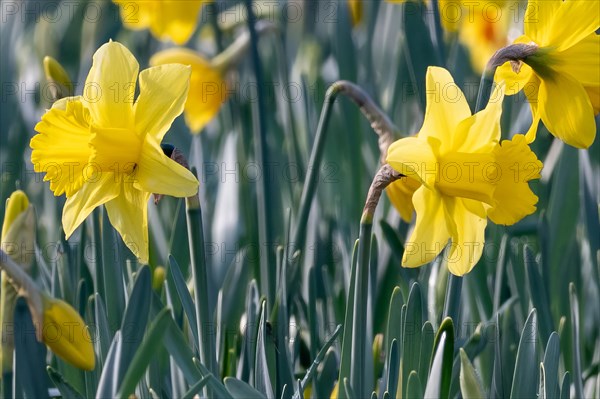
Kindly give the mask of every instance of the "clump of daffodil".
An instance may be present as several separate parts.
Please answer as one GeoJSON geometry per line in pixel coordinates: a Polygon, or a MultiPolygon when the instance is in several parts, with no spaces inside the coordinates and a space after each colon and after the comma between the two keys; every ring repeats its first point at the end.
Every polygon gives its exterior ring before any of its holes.
{"type": "Polygon", "coordinates": [[[31,158],[35,171],[45,173],[44,180],[50,181],[50,188],[56,196],[66,194],[67,199],[63,210],[62,223],[67,239],[96,207],[104,204],[110,221],[133,253],[144,263],[148,263],[148,238],[147,203],[151,193],[184,197],[196,194],[199,183],[192,173],[165,155],[160,144],[175,118],[182,113],[188,92],[190,67],[178,64],[160,65],[139,72],[139,96],[134,100],[139,67],[135,58],[122,44],[110,41],[98,49],[93,58],[93,64],[86,80],[82,96],[67,97],[55,102],[34,128],[39,133],[32,138],[30,145],[33,150],[31,158]]]}
{"type": "Polygon", "coordinates": [[[427,73],[427,106],[423,125],[417,136],[400,139],[391,145],[388,152],[387,161],[397,172],[422,183],[411,198],[417,214],[414,229],[406,244],[402,262],[404,267],[417,267],[432,261],[450,241],[449,253],[446,259],[449,270],[456,275],[463,275],[469,272],[481,257],[484,244],[484,232],[488,217],[497,224],[509,225],[534,212],[537,198],[529,188],[528,181],[540,177],[541,163],[530,149],[523,135],[517,135],[511,140],[500,141],[500,122],[504,89],[502,85],[497,86],[487,107],[482,111],[472,115],[463,93],[456,85],[448,71],[442,68],[430,67],[427,73]]]}
{"type": "Polygon", "coordinates": [[[199,14],[204,4],[212,2],[208,0],[154,0],[150,1],[144,0],[112,0],[119,5],[122,20],[124,25],[128,28],[134,30],[140,30],[149,28],[152,34],[160,40],[166,40],[170,39],[175,43],[179,45],[186,43],[195,31],[199,14]]]}
{"type": "Polygon", "coordinates": [[[597,1],[577,0],[570,1],[554,0],[530,0],[525,14],[524,35],[516,39],[514,44],[499,51],[491,62],[492,66],[501,65],[496,72],[496,81],[506,81],[507,94],[514,94],[523,89],[530,103],[534,122],[527,135],[529,142],[534,140],[540,119],[550,133],[568,144],[578,148],[587,148],[593,143],[596,133],[596,126],[594,116],[600,112],[600,36],[595,33],[600,26],[600,8],[597,1]]]}
{"type": "Polygon", "coordinates": [[[198,134],[218,113],[222,105],[227,98],[227,87],[224,77],[224,68],[207,59],[197,52],[189,49],[181,48],[172,48],[157,53],[152,56],[149,63],[154,66],[176,63],[191,66],[190,89],[190,93],[185,104],[184,113],[186,123],[193,134],[198,134]]]}
{"type": "MultiPolygon", "coordinates": [[[[30,254],[34,247],[35,225],[33,211],[26,194],[20,190],[16,190],[7,200],[1,234],[1,249],[16,262],[19,262],[24,271],[28,272],[34,259],[30,254]]],[[[17,292],[12,285],[6,272],[2,269],[1,278],[0,301],[0,327],[13,324],[14,309],[17,296],[17,292]]],[[[1,349],[2,359],[1,364],[3,374],[12,371],[14,343],[13,335],[3,330],[1,349]]]]}
{"type": "Polygon", "coordinates": [[[53,353],[75,366],[84,370],[93,370],[95,366],[95,356],[90,333],[85,323],[77,311],[67,303],[61,300],[42,294],[42,320],[41,337],[38,330],[38,337],[51,349],[53,353]]]}

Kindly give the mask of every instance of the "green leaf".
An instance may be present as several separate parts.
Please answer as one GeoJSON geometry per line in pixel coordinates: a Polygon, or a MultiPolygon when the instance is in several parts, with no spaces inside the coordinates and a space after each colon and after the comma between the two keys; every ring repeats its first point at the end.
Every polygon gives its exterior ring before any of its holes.
{"type": "Polygon", "coordinates": [[[568,399],[572,396],[570,395],[571,381],[571,377],[569,372],[565,372],[565,373],[562,380],[561,386],[561,390],[560,399],[568,399]]]}
{"type": "Polygon", "coordinates": [[[52,382],[60,392],[63,398],[68,399],[82,399],[85,397],[80,394],[77,390],[68,383],[58,371],[54,369],[50,366],[47,366],[46,370],[52,382]]]}
{"type": "Polygon", "coordinates": [[[546,391],[545,386],[546,388],[546,382],[545,371],[543,363],[540,363],[539,370],[539,381],[538,394],[537,398],[540,399],[546,399],[547,397],[546,391]]]}
{"type": "Polygon", "coordinates": [[[118,375],[117,373],[118,369],[117,365],[121,357],[122,345],[122,338],[121,331],[117,330],[111,343],[98,385],[96,397],[100,398],[107,397],[115,397],[118,385],[118,375]]]}
{"type": "Polygon", "coordinates": [[[148,265],[139,269],[132,291],[129,298],[121,326],[122,346],[117,360],[115,372],[118,380],[114,381],[115,387],[120,386],[127,371],[143,339],[148,321],[148,317],[150,309],[152,289],[151,288],[151,274],[148,265]]]}
{"type": "Polygon", "coordinates": [[[184,312],[188,320],[196,345],[199,341],[198,332],[196,327],[197,325],[197,316],[195,310],[194,304],[187,285],[180,268],[179,265],[173,256],[169,255],[169,271],[170,277],[169,282],[173,284],[176,292],[181,303],[184,312]]]}
{"type": "Polygon", "coordinates": [[[200,380],[192,386],[190,388],[182,397],[182,399],[193,399],[207,384],[213,376],[211,375],[207,375],[200,380]]]}
{"type": "Polygon", "coordinates": [[[583,385],[581,355],[580,335],[579,328],[579,307],[576,288],[572,282],[569,287],[571,327],[573,362],[573,380],[575,391],[575,396],[579,398],[583,398],[583,385]]]}
{"type": "Polygon", "coordinates": [[[559,336],[556,332],[552,332],[546,346],[543,363],[545,372],[545,391],[548,398],[557,398],[559,395],[559,389],[558,372],[560,357],[560,340],[559,336]]]}
{"type": "Polygon", "coordinates": [[[422,389],[422,385],[419,377],[416,371],[412,371],[409,375],[407,385],[407,391],[406,395],[407,399],[421,399],[424,397],[422,389]]]}
{"type": "Polygon", "coordinates": [[[435,336],[432,325],[430,321],[426,321],[423,325],[421,336],[420,362],[419,366],[418,375],[426,377],[428,374],[435,336]]]}
{"type": "Polygon", "coordinates": [[[263,301],[261,315],[259,325],[256,348],[255,371],[255,385],[256,389],[269,399],[274,399],[274,394],[271,379],[268,361],[266,360],[269,355],[267,347],[268,345],[267,340],[270,338],[267,336],[266,313],[266,301],[263,301]]]}
{"type": "Polygon", "coordinates": [[[421,290],[419,285],[416,281],[412,286],[409,295],[407,306],[406,317],[403,324],[401,360],[402,382],[404,384],[403,391],[406,392],[406,386],[410,372],[419,370],[421,341],[421,334],[423,323],[423,310],[421,290]]]}
{"type": "Polygon", "coordinates": [[[388,365],[387,370],[387,384],[386,391],[395,396],[397,395],[398,385],[398,381],[400,370],[399,371],[400,363],[400,359],[398,347],[398,341],[394,339],[391,346],[389,353],[387,365],[388,365]]]}
{"type": "Polygon", "coordinates": [[[226,388],[233,397],[235,399],[264,399],[268,398],[265,395],[243,381],[230,377],[225,377],[224,384],[226,388]]]}
{"type": "Polygon", "coordinates": [[[511,393],[511,398],[527,398],[536,396],[537,385],[533,381],[538,381],[538,361],[537,344],[538,340],[537,335],[537,313],[534,308],[530,313],[527,319],[520,338],[513,378],[511,393]]]}
{"type": "Polygon", "coordinates": [[[149,365],[155,355],[157,350],[162,344],[163,337],[167,333],[168,321],[166,319],[171,317],[169,309],[165,308],[158,314],[148,329],[148,333],[139,347],[130,363],[124,376],[118,392],[117,397],[128,397],[134,392],[136,384],[139,382],[149,365]]]}
{"type": "Polygon", "coordinates": [[[548,342],[550,335],[554,329],[554,324],[550,308],[550,299],[547,293],[546,287],[540,271],[540,267],[531,248],[526,244],[523,249],[524,253],[524,260],[527,280],[528,280],[530,294],[533,305],[539,313],[539,330],[541,338],[543,342],[548,342]]]}
{"type": "Polygon", "coordinates": [[[453,348],[454,344],[453,331],[453,325],[451,319],[448,318],[443,321],[436,337],[436,343],[429,376],[426,387],[424,397],[427,398],[447,398],[450,384],[450,379],[452,372],[453,348]]]}
{"type": "Polygon", "coordinates": [[[466,353],[461,347],[460,350],[460,359],[461,363],[460,380],[461,393],[464,399],[480,399],[485,397],[480,379],[466,353]]]}

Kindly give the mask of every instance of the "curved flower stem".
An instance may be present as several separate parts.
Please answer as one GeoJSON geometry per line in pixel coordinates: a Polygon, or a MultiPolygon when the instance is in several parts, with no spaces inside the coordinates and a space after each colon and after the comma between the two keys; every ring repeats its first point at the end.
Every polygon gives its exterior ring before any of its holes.
{"type": "Polygon", "coordinates": [[[397,129],[388,117],[360,87],[348,81],[336,81],[327,90],[317,128],[315,140],[312,148],[300,202],[300,210],[296,218],[297,222],[291,243],[292,247],[290,254],[294,255],[296,251],[302,248],[304,244],[307,222],[318,179],[317,178],[324,150],[332,107],[338,95],[342,93],[359,106],[362,113],[370,122],[371,126],[379,137],[380,160],[383,165],[387,153],[387,149],[393,140],[393,134],[397,129]]]}

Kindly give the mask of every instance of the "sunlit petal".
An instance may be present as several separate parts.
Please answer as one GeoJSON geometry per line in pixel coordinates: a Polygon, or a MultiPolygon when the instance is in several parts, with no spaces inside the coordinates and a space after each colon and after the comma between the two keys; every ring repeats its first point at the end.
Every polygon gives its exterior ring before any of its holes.
{"type": "Polygon", "coordinates": [[[135,120],[136,130],[143,135],[149,134],[160,143],[170,127],[174,119],[183,112],[188,93],[191,67],[180,64],[167,64],[150,68],[142,71],[139,76],[140,94],[135,105],[135,120]]]}
{"type": "MultiPolygon", "coordinates": [[[[450,272],[456,275],[461,276],[471,271],[480,259],[483,252],[485,238],[484,234],[487,223],[487,219],[480,216],[476,213],[472,213],[468,208],[464,199],[456,198],[446,202],[449,214],[451,214],[457,228],[451,232],[451,239],[452,241],[447,259],[447,264],[450,272]]],[[[476,206],[475,201],[471,201],[470,207],[476,206]]]]}
{"type": "Polygon", "coordinates": [[[558,8],[554,14],[553,23],[546,36],[547,42],[542,45],[551,45],[556,47],[556,51],[560,51],[565,50],[575,45],[594,32],[600,27],[600,7],[597,0],[565,0],[558,8]]]}
{"type": "Polygon", "coordinates": [[[416,179],[426,185],[431,187],[435,182],[437,177],[439,166],[431,145],[427,140],[415,137],[408,137],[395,142],[389,147],[386,162],[390,164],[396,171],[410,178],[416,179]]]}

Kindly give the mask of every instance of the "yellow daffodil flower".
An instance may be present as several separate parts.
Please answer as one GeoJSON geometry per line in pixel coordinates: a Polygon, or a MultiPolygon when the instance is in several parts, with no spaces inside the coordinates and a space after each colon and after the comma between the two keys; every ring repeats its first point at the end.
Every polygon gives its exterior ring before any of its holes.
{"type": "Polygon", "coordinates": [[[190,67],[178,64],[162,65],[144,70],[139,75],[139,97],[134,101],[139,66],[135,58],[123,45],[112,41],[99,48],[93,58],[93,64],[86,81],[82,96],[64,98],[54,103],[34,129],[39,133],[32,138],[30,145],[33,150],[31,158],[35,171],[45,173],[44,179],[50,181],[50,188],[57,197],[65,192],[67,199],[63,210],[62,223],[67,239],[96,206],[105,205],[109,219],[133,253],[144,263],[148,262],[147,202],[152,193],[184,197],[197,193],[198,182],[192,173],[165,155],[159,145],[175,118],[182,113],[188,90],[190,67]]]}
{"type": "Polygon", "coordinates": [[[468,49],[471,63],[475,72],[481,74],[485,69],[488,61],[496,51],[508,44],[507,37],[511,21],[514,17],[514,13],[496,0],[490,0],[482,2],[466,2],[467,6],[472,5],[468,8],[464,8],[463,12],[465,15],[461,18],[458,37],[461,43],[468,49]]]}
{"type": "Polygon", "coordinates": [[[595,33],[600,26],[600,6],[596,0],[530,0],[525,15],[524,35],[515,40],[515,44],[526,45],[533,49],[532,54],[523,57],[518,61],[506,62],[496,70],[496,81],[506,80],[507,94],[514,94],[524,89],[532,110],[534,122],[527,135],[529,142],[534,140],[540,119],[551,134],[572,146],[579,148],[587,148],[593,143],[596,133],[596,126],[594,116],[600,112],[600,36],[595,33]]]}
{"type": "Polygon", "coordinates": [[[408,223],[412,221],[414,209],[412,202],[412,197],[414,193],[421,185],[417,180],[404,177],[393,182],[387,186],[385,190],[390,201],[400,215],[402,220],[408,223]]]}
{"type": "Polygon", "coordinates": [[[220,70],[214,67],[211,63],[196,52],[188,49],[178,48],[174,48],[159,52],[153,55],[150,60],[150,65],[156,66],[166,64],[177,63],[191,66],[190,90],[185,107],[185,120],[192,133],[197,134],[216,116],[227,97],[227,86],[220,70]]]}
{"type": "Polygon", "coordinates": [[[41,336],[42,340],[52,351],[55,354],[71,364],[84,370],[93,370],[95,366],[95,356],[90,333],[81,317],[73,307],[61,300],[49,297],[44,294],[42,295],[43,311],[43,326],[41,330],[41,336]]]}
{"type": "Polygon", "coordinates": [[[444,248],[450,239],[449,254],[446,259],[450,271],[456,275],[463,275],[469,272],[481,257],[484,244],[484,232],[488,217],[497,224],[513,224],[535,211],[536,197],[528,186],[528,181],[540,177],[541,163],[530,149],[523,135],[517,135],[511,140],[500,141],[500,122],[504,89],[502,84],[496,88],[486,109],[472,116],[463,93],[456,85],[448,71],[442,68],[429,67],[426,84],[427,102],[425,119],[418,136],[401,139],[391,145],[388,152],[387,161],[396,171],[423,184],[415,192],[412,200],[417,215],[414,229],[406,244],[402,264],[406,267],[417,267],[432,261],[444,248]]]}
{"type": "Polygon", "coordinates": [[[152,34],[160,40],[166,40],[170,39],[176,44],[181,45],[187,42],[194,32],[197,24],[198,16],[204,4],[211,2],[206,0],[114,0],[115,3],[119,5],[121,16],[123,23],[128,29],[139,30],[149,28],[152,34]]]}

